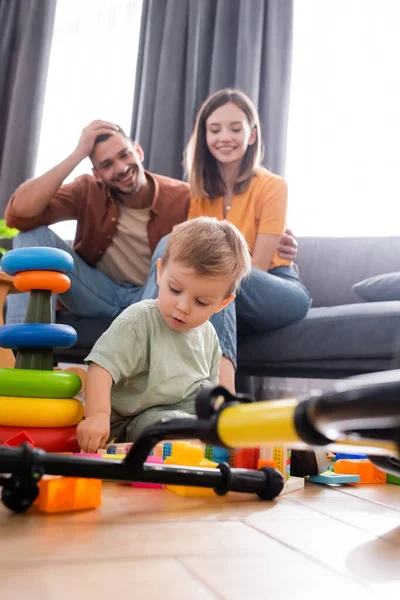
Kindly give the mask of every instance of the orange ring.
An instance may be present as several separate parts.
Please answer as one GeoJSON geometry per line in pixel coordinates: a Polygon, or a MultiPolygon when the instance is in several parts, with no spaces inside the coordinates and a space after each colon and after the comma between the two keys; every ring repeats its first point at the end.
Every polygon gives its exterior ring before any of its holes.
{"type": "Polygon", "coordinates": [[[67,291],[70,287],[71,283],[69,277],[63,273],[52,271],[39,270],[37,271],[24,271],[17,273],[14,277],[14,285],[20,292],[29,292],[32,290],[49,290],[56,295],[67,291]]]}

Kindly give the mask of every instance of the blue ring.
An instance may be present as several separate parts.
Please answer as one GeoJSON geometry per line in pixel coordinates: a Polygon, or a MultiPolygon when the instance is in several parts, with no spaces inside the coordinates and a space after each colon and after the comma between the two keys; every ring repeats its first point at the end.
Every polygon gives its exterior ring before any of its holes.
{"type": "Polygon", "coordinates": [[[73,269],[74,261],[71,255],[67,252],[60,249],[44,247],[31,247],[29,248],[19,248],[6,253],[1,260],[1,267],[6,274],[13,276],[18,272],[36,270],[44,270],[68,273],[73,269]]]}
{"type": "Polygon", "coordinates": [[[19,324],[10,324],[0,327],[0,347],[13,349],[26,348],[42,349],[45,348],[68,348],[73,346],[77,340],[77,334],[74,328],[68,325],[56,324],[28,324],[23,323],[19,324]]]}

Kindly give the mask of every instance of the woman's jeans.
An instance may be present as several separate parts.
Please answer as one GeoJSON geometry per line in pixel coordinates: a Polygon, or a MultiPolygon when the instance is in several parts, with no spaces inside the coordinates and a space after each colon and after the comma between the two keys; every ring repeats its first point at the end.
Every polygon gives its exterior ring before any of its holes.
{"type": "MultiPolygon", "coordinates": [[[[241,333],[261,333],[284,327],[302,318],[306,315],[311,303],[310,295],[300,281],[295,267],[282,266],[266,272],[253,267],[250,276],[243,281],[235,301],[210,319],[218,335],[223,355],[229,358],[236,367],[237,325],[241,333]]],[[[94,267],[89,266],[70,246],[48,227],[44,226],[30,231],[20,233],[13,239],[13,248],[40,246],[59,248],[68,252],[74,258],[74,268],[70,274],[71,288],[60,296],[63,305],[73,314],[83,317],[107,317],[114,318],[130,305],[145,299],[157,298],[158,294],[156,260],[164,254],[168,235],[161,240],[153,253],[149,275],[143,286],[116,282],[94,267]]],[[[10,294],[7,299],[6,323],[18,323],[24,321],[30,294],[10,294]]],[[[55,316],[55,297],[53,297],[53,319],[55,316]]]]}

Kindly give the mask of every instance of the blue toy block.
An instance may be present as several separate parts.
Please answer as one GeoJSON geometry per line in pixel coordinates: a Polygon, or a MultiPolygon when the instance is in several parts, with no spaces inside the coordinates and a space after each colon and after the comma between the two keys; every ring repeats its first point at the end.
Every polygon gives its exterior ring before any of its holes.
{"type": "Polygon", "coordinates": [[[226,449],[214,446],[213,445],[212,452],[212,461],[219,463],[228,462],[229,464],[230,455],[230,451],[226,449]]]}
{"type": "Polygon", "coordinates": [[[368,456],[365,454],[351,454],[341,453],[337,453],[335,456],[334,461],[340,460],[342,459],[349,460],[368,459],[368,456]]]}
{"type": "Polygon", "coordinates": [[[116,454],[116,446],[114,445],[110,445],[107,449],[107,454],[116,454]]]}
{"type": "Polygon", "coordinates": [[[309,477],[309,481],[313,483],[328,484],[337,484],[360,483],[360,475],[348,475],[336,474],[330,471],[325,471],[327,472],[321,474],[309,477]]]}
{"type": "Polygon", "coordinates": [[[163,446],[163,461],[169,456],[172,454],[172,444],[170,443],[164,443],[163,446]]]}

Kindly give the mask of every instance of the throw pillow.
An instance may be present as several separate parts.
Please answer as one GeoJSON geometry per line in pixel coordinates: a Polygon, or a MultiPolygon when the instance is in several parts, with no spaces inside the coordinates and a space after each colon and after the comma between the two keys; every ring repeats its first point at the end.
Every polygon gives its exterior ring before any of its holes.
{"type": "Polygon", "coordinates": [[[359,296],[366,301],[372,302],[385,301],[393,301],[400,300],[400,272],[394,272],[371,277],[366,279],[353,285],[352,290],[359,296]]]}

